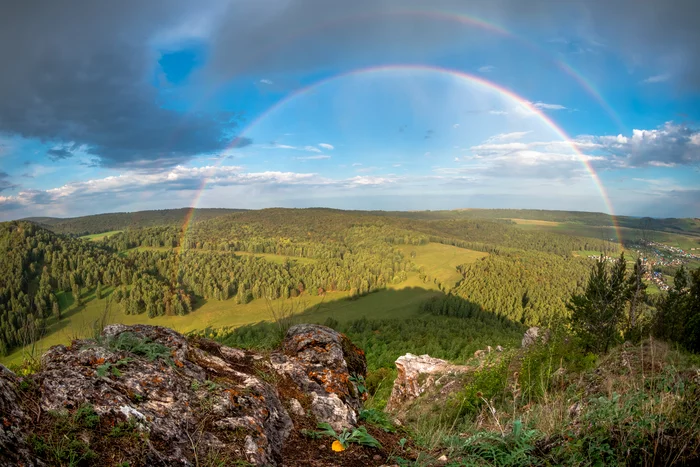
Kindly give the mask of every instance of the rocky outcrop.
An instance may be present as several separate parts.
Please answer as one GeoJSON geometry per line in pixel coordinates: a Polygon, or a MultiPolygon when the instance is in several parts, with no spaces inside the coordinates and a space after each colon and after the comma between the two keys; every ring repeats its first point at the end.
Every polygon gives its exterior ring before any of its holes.
{"type": "Polygon", "coordinates": [[[547,343],[549,336],[549,330],[543,330],[538,327],[534,326],[529,328],[524,334],[521,343],[521,348],[527,348],[539,342],[547,343]]]}
{"type": "Polygon", "coordinates": [[[289,377],[304,393],[309,395],[311,412],[320,420],[327,421],[336,430],[353,427],[357,422],[357,412],[362,406],[361,395],[351,380],[359,377],[364,378],[366,367],[364,352],[352,344],[347,337],[329,328],[318,325],[305,324],[295,326],[290,329],[282,346],[282,351],[272,355],[270,359],[272,366],[279,374],[289,377]]]}
{"type": "Polygon", "coordinates": [[[444,360],[425,355],[417,356],[410,353],[400,357],[396,361],[397,375],[386,409],[392,412],[398,412],[403,408],[426,392],[437,386],[441,386],[442,389],[449,388],[454,382],[456,376],[475,370],[472,366],[453,365],[444,360]]]}
{"type": "Polygon", "coordinates": [[[0,364],[0,465],[18,465],[31,466],[44,465],[31,452],[21,428],[30,422],[28,415],[21,409],[18,387],[18,378],[4,366],[0,364]]]}
{"type": "Polygon", "coordinates": [[[246,462],[256,465],[275,465],[280,461],[287,439],[297,424],[314,427],[317,422],[328,422],[338,429],[355,425],[362,398],[352,380],[366,376],[365,355],[344,336],[329,328],[313,325],[299,325],[290,329],[280,349],[269,356],[227,347],[211,341],[194,337],[188,338],[166,328],[142,325],[133,326],[113,325],[106,327],[99,342],[88,340],[75,341],[69,346],[54,346],[42,357],[41,371],[21,381],[2,366],[0,374],[0,464],[12,466],[42,465],[22,434],[31,431],[34,422],[41,426],[60,413],[72,414],[87,404],[95,413],[98,425],[81,434],[86,445],[97,442],[95,433],[109,433],[117,427],[133,427],[133,445],[139,445],[139,465],[198,465],[207,456],[214,455],[226,465],[246,462]],[[29,389],[22,399],[17,395],[20,385],[29,389]],[[38,419],[30,419],[26,408],[31,408],[38,419]]]}
{"type": "Polygon", "coordinates": [[[404,418],[413,401],[424,395],[435,401],[446,399],[453,392],[459,390],[468,374],[482,369],[499,361],[502,356],[503,349],[499,344],[493,352],[492,346],[474,351],[474,359],[469,361],[467,365],[455,365],[443,360],[425,355],[417,356],[409,353],[398,358],[395,362],[397,374],[386,409],[394,413],[399,421],[404,418]]]}
{"type": "Polygon", "coordinates": [[[408,402],[417,398],[433,385],[435,380],[435,375],[439,376],[445,373],[449,363],[444,360],[431,357],[428,355],[417,356],[409,353],[398,358],[395,362],[397,370],[397,374],[391,394],[386,407],[387,411],[395,411],[408,402]]]}

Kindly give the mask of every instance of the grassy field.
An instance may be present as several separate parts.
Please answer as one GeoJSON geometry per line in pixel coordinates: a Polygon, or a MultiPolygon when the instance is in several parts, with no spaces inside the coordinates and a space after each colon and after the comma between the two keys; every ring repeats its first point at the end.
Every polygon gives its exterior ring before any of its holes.
{"type": "Polygon", "coordinates": [[[102,232],[104,233],[86,235],[79,238],[81,238],[86,239],[94,241],[98,241],[109,236],[122,232],[122,230],[113,230],[115,231],[102,232]]]}
{"type": "Polygon", "coordinates": [[[542,220],[526,219],[510,218],[510,220],[521,226],[525,225],[526,226],[534,225],[537,226],[546,226],[555,227],[561,224],[561,222],[549,221],[542,220]]]}
{"type": "MultiPolygon", "coordinates": [[[[375,318],[407,316],[418,312],[421,303],[438,293],[434,284],[423,284],[413,272],[407,280],[386,290],[376,292],[354,300],[349,300],[346,292],[327,293],[325,297],[307,295],[289,300],[274,300],[269,304],[261,298],[244,305],[237,304],[233,301],[202,300],[198,302],[196,310],[185,316],[163,316],[150,319],[145,315],[125,315],[117,304],[107,309],[107,323],[138,324],[147,324],[165,326],[183,332],[209,328],[235,327],[272,319],[269,306],[278,309],[283,306],[293,306],[304,317],[300,320],[311,322],[321,322],[330,316],[340,321],[355,319],[364,316],[375,318]]],[[[74,339],[93,336],[93,325],[105,314],[107,299],[112,292],[112,288],[104,288],[104,298],[98,300],[93,292],[83,296],[84,306],[77,307],[70,293],[60,293],[59,302],[64,309],[62,318],[58,323],[53,317],[48,320],[45,337],[33,345],[18,349],[9,355],[0,359],[3,364],[19,364],[26,355],[40,355],[51,346],[70,343],[74,339]]]]}
{"type": "Polygon", "coordinates": [[[397,248],[410,258],[412,253],[415,252],[415,257],[411,258],[418,267],[423,267],[426,274],[432,278],[436,279],[442,284],[451,288],[462,279],[462,275],[455,268],[461,264],[472,263],[488,255],[488,253],[480,252],[437,243],[430,243],[422,246],[402,245],[397,248]]]}

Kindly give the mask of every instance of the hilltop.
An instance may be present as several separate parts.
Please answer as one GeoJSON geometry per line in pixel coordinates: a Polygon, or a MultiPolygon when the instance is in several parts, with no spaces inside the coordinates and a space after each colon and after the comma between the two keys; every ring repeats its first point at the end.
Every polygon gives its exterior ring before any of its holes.
{"type": "Polygon", "coordinates": [[[192,215],[192,222],[209,219],[223,215],[243,211],[239,209],[207,209],[179,208],[181,209],[171,209],[129,212],[108,213],[71,218],[39,217],[24,218],[19,220],[32,222],[57,233],[81,236],[128,229],[148,227],[159,225],[181,225],[192,215]]]}

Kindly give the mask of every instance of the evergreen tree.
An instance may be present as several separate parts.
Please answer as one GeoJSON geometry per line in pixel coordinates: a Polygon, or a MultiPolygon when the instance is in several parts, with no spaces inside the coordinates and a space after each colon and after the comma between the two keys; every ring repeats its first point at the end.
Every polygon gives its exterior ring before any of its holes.
{"type": "Polygon", "coordinates": [[[101,282],[98,281],[96,288],[96,298],[98,299],[102,299],[102,286],[101,282]]]}
{"type": "Polygon", "coordinates": [[[627,282],[627,289],[629,304],[629,311],[626,334],[627,337],[634,341],[638,341],[641,337],[641,330],[639,326],[639,316],[641,308],[646,301],[646,292],[647,286],[643,280],[647,268],[639,257],[634,265],[632,273],[627,282]]]}
{"type": "Polygon", "coordinates": [[[623,253],[614,264],[609,272],[606,260],[602,255],[594,266],[583,294],[574,295],[566,306],[571,312],[571,325],[574,332],[581,340],[586,349],[596,352],[607,352],[611,345],[619,339],[619,327],[624,317],[626,298],[626,282],[625,278],[626,264],[623,253]]]}
{"type": "Polygon", "coordinates": [[[60,320],[61,318],[60,308],[58,302],[56,301],[54,301],[52,305],[52,312],[54,316],[55,316],[57,320],[60,320]]]}
{"type": "Polygon", "coordinates": [[[72,294],[76,304],[79,306],[82,305],[82,299],[79,286],[74,282],[73,283],[71,287],[72,294]]]}

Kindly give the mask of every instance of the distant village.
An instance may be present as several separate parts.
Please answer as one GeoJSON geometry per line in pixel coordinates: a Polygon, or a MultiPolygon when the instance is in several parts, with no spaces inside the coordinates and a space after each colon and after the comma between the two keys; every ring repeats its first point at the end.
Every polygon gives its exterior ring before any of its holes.
{"type": "MultiPolygon", "coordinates": [[[[692,248],[688,251],[679,248],[656,242],[647,240],[640,240],[630,244],[629,243],[628,248],[634,250],[639,257],[641,257],[646,271],[644,279],[655,285],[661,290],[665,291],[670,288],[665,279],[663,274],[659,271],[655,271],[655,268],[680,266],[686,264],[691,260],[700,260],[700,247],[692,248]]],[[[609,256],[603,256],[605,260],[610,262],[616,259],[609,256]]],[[[593,259],[597,259],[600,257],[593,255],[589,255],[588,258],[593,259]]]]}
{"type": "Polygon", "coordinates": [[[691,248],[689,252],[680,248],[648,240],[639,240],[636,244],[631,246],[641,258],[646,267],[645,279],[654,284],[661,290],[667,290],[670,288],[661,272],[653,270],[657,267],[666,267],[681,266],[688,263],[691,259],[700,260],[700,248],[691,248]]]}

